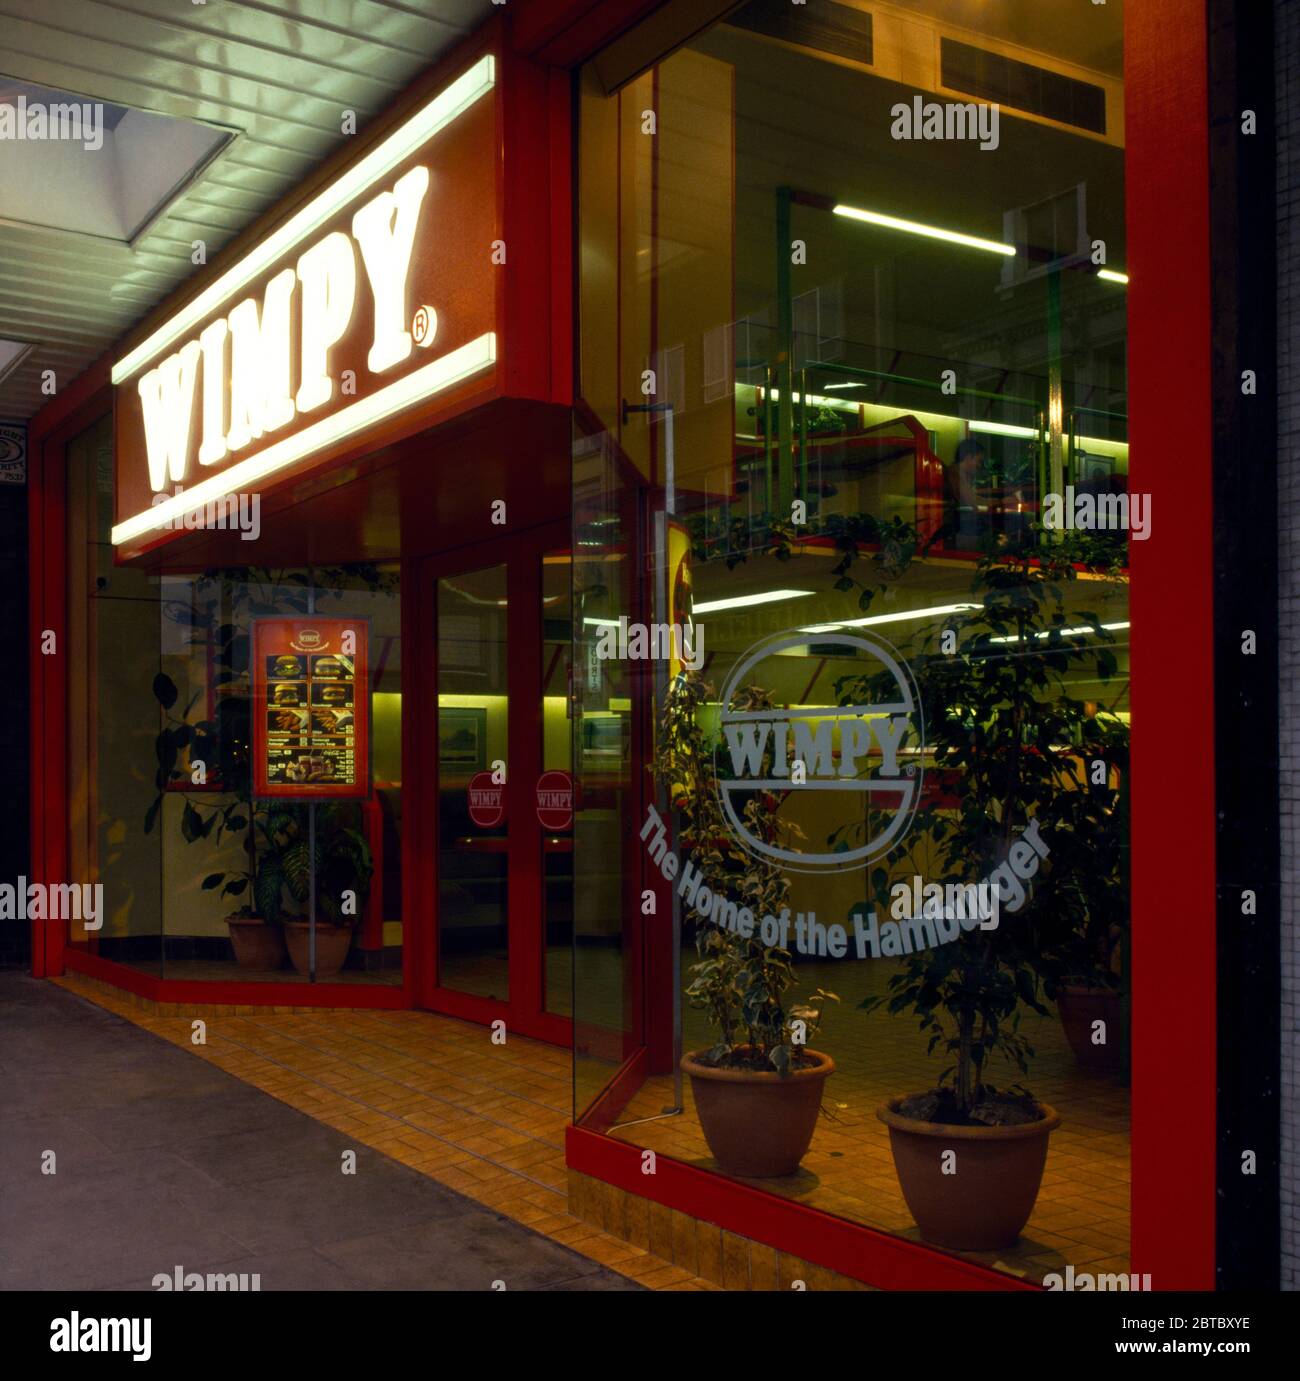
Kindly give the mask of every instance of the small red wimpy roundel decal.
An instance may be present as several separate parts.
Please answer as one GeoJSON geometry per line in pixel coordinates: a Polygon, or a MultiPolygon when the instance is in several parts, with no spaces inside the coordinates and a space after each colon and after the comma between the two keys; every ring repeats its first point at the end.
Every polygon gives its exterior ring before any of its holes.
{"type": "Polygon", "coordinates": [[[550,770],[542,773],[538,780],[536,789],[537,817],[543,829],[553,831],[563,831],[571,828],[573,817],[573,785],[569,773],[559,770],[550,770]]]}
{"type": "Polygon", "coordinates": [[[481,771],[472,777],[468,785],[468,808],[471,821],[480,828],[493,828],[503,823],[506,812],[504,783],[494,783],[491,771],[481,771]]]}

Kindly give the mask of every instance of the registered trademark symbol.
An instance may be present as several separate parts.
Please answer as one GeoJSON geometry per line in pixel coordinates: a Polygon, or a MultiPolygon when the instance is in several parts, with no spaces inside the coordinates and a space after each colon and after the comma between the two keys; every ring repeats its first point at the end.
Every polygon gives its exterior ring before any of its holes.
{"type": "Polygon", "coordinates": [[[412,325],[412,335],[416,344],[420,346],[427,346],[431,344],[436,334],[437,328],[437,310],[425,305],[418,308],[415,314],[412,325]]]}

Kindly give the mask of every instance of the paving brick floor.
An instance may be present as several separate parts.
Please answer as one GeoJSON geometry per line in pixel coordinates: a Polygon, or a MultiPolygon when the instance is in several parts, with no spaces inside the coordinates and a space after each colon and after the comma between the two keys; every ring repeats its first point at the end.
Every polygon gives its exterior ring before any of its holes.
{"type": "MultiPolygon", "coordinates": [[[[259,1276],[261,1290],[451,1289],[487,1291],[499,1280],[510,1290],[635,1290],[639,1274],[657,1281],[663,1263],[618,1243],[623,1268],[610,1271],[598,1262],[614,1248],[600,1239],[576,1250],[520,1225],[531,1203],[510,1214],[496,1209],[492,1189],[457,1193],[405,1164],[401,1145],[381,1155],[368,1137],[333,1128],[305,1094],[345,1088],[392,1103],[401,1083],[342,1073],[336,1053],[326,1054],[280,1030],[259,1070],[248,1048],[221,1034],[222,1018],[212,1022],[215,1057],[201,1063],[185,1052],[190,1022],[164,1021],[166,1043],[107,1011],[55,986],[10,973],[0,975],[0,1053],[5,1073],[5,1109],[0,1124],[0,1289],[151,1290],[159,1272],[259,1276]],[[272,1097],[218,1067],[235,1058],[280,1087],[272,1097]],[[343,1173],[349,1151],[355,1156],[355,1173],[343,1173]]],[[[538,1165],[528,1189],[540,1196],[554,1176],[538,1165]]],[[[369,1116],[357,1103],[354,1126],[369,1116]]]]}
{"type": "Polygon", "coordinates": [[[158,1014],[141,1011],[127,996],[71,975],[52,982],[117,1015],[335,1130],[349,1140],[383,1155],[633,1282],[661,1290],[708,1290],[719,1288],[569,1214],[563,1138],[572,1111],[570,1052],[512,1035],[504,1046],[492,1045],[488,1028],[426,1012],[334,1010],[291,1013],[255,1006],[222,1013],[209,1007],[158,1014]],[[191,1043],[195,1014],[206,1022],[205,1044],[191,1043]]]}

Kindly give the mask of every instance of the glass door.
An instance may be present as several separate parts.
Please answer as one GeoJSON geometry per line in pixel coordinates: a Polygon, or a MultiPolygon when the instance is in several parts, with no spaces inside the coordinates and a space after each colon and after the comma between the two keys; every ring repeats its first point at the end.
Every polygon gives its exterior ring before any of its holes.
{"type": "Polygon", "coordinates": [[[573,742],[571,557],[567,551],[555,550],[541,556],[541,650],[542,772],[538,779],[536,808],[541,831],[543,885],[544,985],[546,1011],[567,1017],[572,1016],[572,976],[574,917],[574,831],[573,742]]]}
{"type": "Polygon", "coordinates": [[[506,1020],[508,1031],[557,1042],[569,1040],[573,914],[571,748],[569,677],[571,637],[570,563],[566,524],[546,526],[473,548],[473,564],[461,553],[433,559],[429,569],[433,620],[431,686],[437,706],[432,740],[423,759],[432,767],[430,843],[432,947],[426,988],[431,1006],[476,1021],[506,1020]]]}
{"type": "Polygon", "coordinates": [[[508,605],[506,564],[499,564],[436,580],[437,640],[437,944],[439,987],[506,1002],[510,992],[508,931],[509,769],[508,605]]]}

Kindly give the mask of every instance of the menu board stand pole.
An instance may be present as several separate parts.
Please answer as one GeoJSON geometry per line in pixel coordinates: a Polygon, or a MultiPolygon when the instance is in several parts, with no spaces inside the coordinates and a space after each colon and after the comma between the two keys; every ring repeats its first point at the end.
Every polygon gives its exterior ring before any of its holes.
{"type": "MultiPolygon", "coordinates": [[[[309,887],[309,982],[314,985],[317,981],[316,886],[316,803],[313,797],[308,803],[309,887]]],[[[314,616],[314,574],[309,566],[307,574],[307,613],[314,616]]]]}
{"type": "Polygon", "coordinates": [[[316,803],[313,798],[308,803],[309,886],[309,980],[313,985],[316,981],[316,954],[317,944],[316,921],[316,803]]]}

